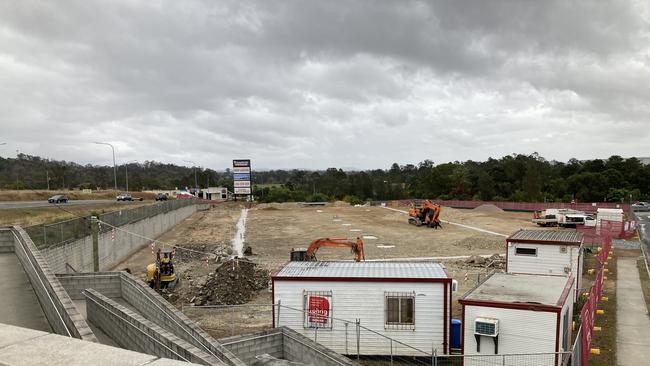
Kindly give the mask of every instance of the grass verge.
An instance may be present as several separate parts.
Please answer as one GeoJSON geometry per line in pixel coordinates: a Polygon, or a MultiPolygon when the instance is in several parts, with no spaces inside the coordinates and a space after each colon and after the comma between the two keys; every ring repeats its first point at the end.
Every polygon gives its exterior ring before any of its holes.
{"type": "Polygon", "coordinates": [[[65,210],[55,207],[21,208],[13,209],[0,209],[0,226],[13,225],[27,226],[51,223],[62,221],[74,218],[78,216],[88,216],[92,213],[103,213],[126,209],[130,209],[145,205],[152,203],[144,201],[126,204],[104,204],[94,205],[64,206],[65,210]]]}
{"type": "Polygon", "coordinates": [[[637,267],[639,271],[640,281],[641,279],[641,285],[643,292],[646,305],[646,308],[649,310],[648,315],[650,318],[650,278],[648,274],[644,259],[640,257],[637,261],[637,267]]]}

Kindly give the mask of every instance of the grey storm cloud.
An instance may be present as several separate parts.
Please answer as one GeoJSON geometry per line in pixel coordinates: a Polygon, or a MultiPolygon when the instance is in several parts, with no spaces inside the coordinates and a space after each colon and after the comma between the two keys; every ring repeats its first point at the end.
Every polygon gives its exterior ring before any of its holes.
{"type": "Polygon", "coordinates": [[[416,163],[425,159],[441,162],[537,152],[548,159],[591,158],[647,155],[650,107],[650,5],[643,1],[211,1],[24,1],[0,3],[0,142],[1,156],[11,156],[17,150],[29,154],[88,163],[109,164],[107,147],[91,144],[97,140],[114,143],[119,161],[150,160],[179,163],[189,159],[205,167],[224,170],[233,158],[252,158],[255,167],[319,169],[328,167],[387,168],[392,162],[416,163]]]}

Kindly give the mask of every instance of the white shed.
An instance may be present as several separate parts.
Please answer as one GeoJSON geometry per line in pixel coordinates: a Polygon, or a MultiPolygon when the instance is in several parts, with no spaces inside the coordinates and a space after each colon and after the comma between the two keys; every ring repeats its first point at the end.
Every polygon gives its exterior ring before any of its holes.
{"type": "MultiPolygon", "coordinates": [[[[571,347],[573,305],[574,301],[570,294],[573,290],[574,282],[572,277],[523,274],[498,273],[489,277],[482,283],[459,299],[462,309],[462,352],[466,355],[523,354],[530,353],[549,353],[569,351],[571,347]]],[[[554,355],[548,355],[546,362],[537,357],[536,364],[558,365],[558,361],[554,355]]]]}
{"type": "Polygon", "coordinates": [[[435,348],[439,354],[447,354],[449,350],[451,319],[452,281],[441,264],[432,262],[361,262],[339,261],[305,262],[294,261],[287,263],[273,278],[273,302],[280,305],[274,313],[274,325],[288,327],[311,338],[316,338],[319,343],[342,354],[357,354],[357,338],[359,338],[358,354],[365,355],[407,355],[422,356],[424,352],[430,353],[435,348]],[[360,325],[357,330],[357,319],[360,325]]]}
{"type": "Polygon", "coordinates": [[[601,221],[605,220],[609,221],[618,222],[624,222],[624,213],[622,209],[618,208],[611,209],[609,208],[597,208],[597,214],[596,219],[598,225],[601,225],[601,221]]]}
{"type": "Polygon", "coordinates": [[[506,273],[520,273],[554,275],[566,276],[572,274],[575,282],[574,301],[579,295],[582,283],[583,257],[582,247],[584,241],[583,234],[576,231],[520,230],[506,239],[507,244],[506,253],[506,273]]]}

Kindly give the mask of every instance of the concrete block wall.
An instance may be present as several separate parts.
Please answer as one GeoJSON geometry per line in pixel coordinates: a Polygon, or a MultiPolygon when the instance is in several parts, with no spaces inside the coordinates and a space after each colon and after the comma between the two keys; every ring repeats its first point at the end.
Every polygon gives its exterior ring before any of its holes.
{"type": "Polygon", "coordinates": [[[99,272],[95,273],[85,273],[63,274],[57,274],[56,276],[72,300],[81,300],[86,298],[83,293],[84,290],[91,288],[97,291],[108,298],[117,298],[121,297],[121,277],[119,272],[99,272]]]}
{"type": "Polygon", "coordinates": [[[283,334],[283,346],[284,358],[291,361],[304,363],[311,365],[335,366],[342,365],[357,365],[359,364],[346,357],[322,345],[287,327],[281,327],[283,334]]]}
{"type": "Polygon", "coordinates": [[[47,319],[53,331],[58,334],[95,342],[97,339],[83,317],[76,308],[64,288],[50,269],[48,264],[24,230],[17,226],[9,228],[0,229],[1,236],[5,238],[9,235],[14,238],[14,251],[25,271],[47,319]]]}
{"type": "MultiPolygon", "coordinates": [[[[207,205],[199,204],[188,206],[129,224],[121,226],[115,230],[115,237],[113,241],[111,229],[99,234],[99,252],[100,270],[110,269],[149,243],[146,238],[156,238],[207,205]],[[138,234],[133,235],[128,233],[138,234]]],[[[92,236],[88,236],[60,246],[41,250],[44,256],[55,273],[88,272],[93,272],[92,236]]]]}
{"type": "Polygon", "coordinates": [[[323,346],[287,327],[280,327],[256,333],[219,339],[219,342],[234,353],[243,361],[248,365],[252,365],[256,360],[256,356],[264,354],[268,354],[274,357],[293,362],[302,363],[308,365],[341,366],[353,366],[358,364],[350,359],[328,348],[323,346]]]}
{"type": "Polygon", "coordinates": [[[248,365],[252,365],[256,360],[256,356],[264,354],[268,354],[276,358],[285,359],[284,346],[284,335],[281,328],[277,328],[258,332],[256,333],[219,339],[220,343],[236,355],[241,360],[248,365]]]}
{"type": "Polygon", "coordinates": [[[15,244],[14,242],[15,240],[10,230],[6,230],[4,231],[0,231],[0,253],[13,253],[15,244]]]}
{"type": "Polygon", "coordinates": [[[213,338],[192,321],[183,313],[174,307],[146,284],[127,272],[120,272],[122,281],[121,286],[122,298],[125,300],[147,319],[168,330],[172,331],[179,337],[199,348],[215,356],[227,365],[236,366],[245,366],[246,364],[240,360],[230,351],[221,345],[213,338]]]}
{"type": "Polygon", "coordinates": [[[170,332],[94,290],[86,289],[84,293],[86,300],[87,315],[91,322],[100,328],[123,348],[148,354],[171,359],[186,361],[207,365],[226,365],[170,332]]]}

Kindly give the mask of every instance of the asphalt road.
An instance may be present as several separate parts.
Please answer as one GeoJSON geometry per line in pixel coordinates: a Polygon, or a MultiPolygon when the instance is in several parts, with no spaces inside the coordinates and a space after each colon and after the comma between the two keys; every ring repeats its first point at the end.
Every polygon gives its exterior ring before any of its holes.
{"type": "MultiPolygon", "coordinates": [[[[32,208],[41,207],[52,207],[56,204],[52,204],[45,201],[16,201],[0,202],[0,209],[32,208]]],[[[66,203],[57,204],[63,207],[72,206],[88,205],[107,204],[111,204],[116,203],[128,205],[132,202],[125,202],[113,200],[108,200],[71,200],[66,203]]]]}
{"type": "Polygon", "coordinates": [[[636,219],[639,229],[640,236],[642,244],[645,248],[646,257],[647,255],[650,262],[650,211],[646,211],[640,212],[635,212],[636,219]]]}

